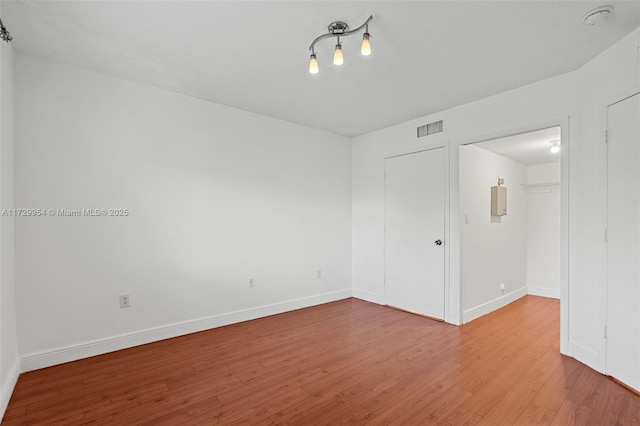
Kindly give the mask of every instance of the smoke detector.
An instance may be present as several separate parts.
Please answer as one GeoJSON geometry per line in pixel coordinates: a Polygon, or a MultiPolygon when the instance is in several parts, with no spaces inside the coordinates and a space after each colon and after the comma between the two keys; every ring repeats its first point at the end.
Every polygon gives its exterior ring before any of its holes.
{"type": "Polygon", "coordinates": [[[583,19],[585,24],[591,26],[596,25],[604,21],[613,12],[614,8],[611,6],[602,6],[592,10],[585,15],[583,19]]]}

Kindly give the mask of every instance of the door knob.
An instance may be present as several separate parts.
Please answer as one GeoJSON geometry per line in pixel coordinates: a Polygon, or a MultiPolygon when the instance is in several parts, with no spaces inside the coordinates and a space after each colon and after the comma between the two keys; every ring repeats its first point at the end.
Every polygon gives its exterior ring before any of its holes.
{"type": "Polygon", "coordinates": [[[435,241],[435,244],[439,246],[442,245],[443,241],[439,239],[435,241]]]}

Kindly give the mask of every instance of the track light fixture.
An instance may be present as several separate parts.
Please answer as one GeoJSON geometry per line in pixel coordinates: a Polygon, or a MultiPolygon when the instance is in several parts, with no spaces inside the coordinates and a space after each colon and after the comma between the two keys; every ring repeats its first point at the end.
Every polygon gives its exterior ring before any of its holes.
{"type": "Polygon", "coordinates": [[[9,42],[13,40],[12,36],[3,24],[1,18],[0,20],[0,39],[8,43],[9,42]]]}
{"type": "Polygon", "coordinates": [[[311,52],[309,64],[309,73],[316,74],[320,71],[315,50],[316,43],[323,39],[331,37],[337,37],[337,43],[334,52],[333,63],[338,66],[344,64],[344,58],[342,48],[341,37],[349,36],[357,33],[364,29],[363,38],[360,51],[363,56],[369,56],[371,52],[370,36],[368,26],[373,18],[372,14],[362,25],[353,30],[349,30],[349,26],[345,22],[339,21],[332,22],[328,27],[328,33],[321,35],[314,39],[309,48],[311,52]]]}

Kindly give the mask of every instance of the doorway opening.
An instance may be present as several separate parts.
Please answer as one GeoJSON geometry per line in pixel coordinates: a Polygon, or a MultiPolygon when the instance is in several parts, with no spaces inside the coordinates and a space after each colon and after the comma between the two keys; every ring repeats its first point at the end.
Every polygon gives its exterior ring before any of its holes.
{"type": "Polygon", "coordinates": [[[500,308],[528,294],[560,299],[562,278],[561,185],[562,136],[560,125],[460,146],[459,157],[460,200],[460,284],[462,324],[500,308]]]}

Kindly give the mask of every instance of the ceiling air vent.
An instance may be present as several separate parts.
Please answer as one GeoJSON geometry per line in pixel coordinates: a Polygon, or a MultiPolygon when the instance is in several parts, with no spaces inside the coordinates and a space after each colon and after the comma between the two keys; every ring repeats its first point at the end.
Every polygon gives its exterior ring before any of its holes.
{"type": "Polygon", "coordinates": [[[437,133],[443,132],[443,121],[442,120],[435,122],[424,125],[417,128],[417,136],[418,138],[430,135],[437,133]]]}

